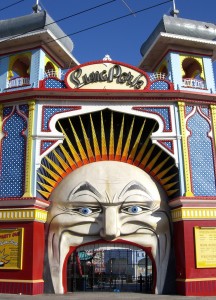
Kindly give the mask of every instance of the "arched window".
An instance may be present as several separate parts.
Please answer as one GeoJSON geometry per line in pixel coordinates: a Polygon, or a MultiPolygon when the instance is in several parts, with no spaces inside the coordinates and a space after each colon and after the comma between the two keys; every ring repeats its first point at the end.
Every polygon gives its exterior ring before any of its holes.
{"type": "Polygon", "coordinates": [[[167,62],[165,60],[157,69],[154,73],[150,74],[150,79],[151,81],[158,80],[163,80],[167,78],[168,74],[167,62]]]}
{"type": "Polygon", "coordinates": [[[183,57],[182,62],[182,78],[183,86],[185,87],[198,88],[202,88],[200,89],[206,88],[205,84],[205,80],[204,75],[202,61],[200,58],[190,57],[183,57]]]}
{"type": "Polygon", "coordinates": [[[31,59],[30,55],[26,54],[19,54],[14,56],[13,56],[10,58],[8,74],[8,87],[11,88],[21,86],[29,85],[30,81],[30,69],[31,59]]]}
{"type": "Polygon", "coordinates": [[[58,73],[57,70],[52,62],[48,61],[45,66],[45,77],[58,77],[58,73]]]}
{"type": "Polygon", "coordinates": [[[160,67],[162,68],[159,68],[158,72],[165,74],[165,76],[168,76],[168,69],[166,64],[164,64],[160,67]]]}
{"type": "Polygon", "coordinates": [[[204,79],[202,78],[201,77],[202,71],[202,67],[198,61],[192,58],[187,58],[183,61],[182,65],[183,71],[184,69],[184,74],[183,78],[197,78],[204,79]]]}

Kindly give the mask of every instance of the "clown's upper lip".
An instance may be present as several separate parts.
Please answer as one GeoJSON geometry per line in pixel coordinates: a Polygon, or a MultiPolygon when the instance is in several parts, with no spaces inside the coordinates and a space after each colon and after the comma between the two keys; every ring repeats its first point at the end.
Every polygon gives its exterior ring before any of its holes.
{"type": "Polygon", "coordinates": [[[144,228],[139,228],[138,231],[137,229],[135,233],[137,234],[141,234],[145,233],[146,234],[147,233],[148,235],[150,231],[153,235],[156,235],[156,233],[154,229],[150,227],[146,227],[144,228]]]}
{"type": "Polygon", "coordinates": [[[76,248],[76,251],[80,251],[80,249],[87,249],[85,250],[92,249],[101,249],[106,248],[110,249],[113,248],[118,249],[116,248],[122,249],[120,248],[129,249],[141,250],[145,251],[143,246],[142,248],[142,246],[135,243],[128,242],[127,240],[121,239],[117,239],[113,241],[108,241],[101,239],[97,240],[96,240],[93,242],[87,243],[80,246],[76,248]]]}
{"type": "MultiPolygon", "coordinates": [[[[139,228],[132,232],[128,233],[129,232],[125,233],[121,232],[120,235],[119,235],[112,239],[114,240],[125,237],[130,237],[134,235],[144,234],[157,235],[154,229],[149,226],[150,227],[139,228]]],[[[72,227],[68,227],[66,230],[62,231],[61,235],[65,233],[66,232],[73,235],[74,236],[80,236],[78,237],[84,236],[99,237],[99,232],[97,232],[94,234],[89,235],[88,231],[85,235],[82,231],[82,233],[78,233],[77,231],[73,231],[73,229],[72,227]]],[[[106,238],[102,237],[101,238],[105,240],[106,240],[106,238]]]]}

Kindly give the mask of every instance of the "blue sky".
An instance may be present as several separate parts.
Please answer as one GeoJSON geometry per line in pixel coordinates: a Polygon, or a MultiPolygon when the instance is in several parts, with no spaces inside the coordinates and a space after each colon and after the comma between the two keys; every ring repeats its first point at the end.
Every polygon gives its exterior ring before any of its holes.
{"type": "MultiPolygon", "coordinates": [[[[72,34],[79,31],[90,27],[128,14],[132,11],[135,12],[142,9],[165,2],[167,0],[116,0],[111,3],[104,6],[65,20],[58,23],[66,34],[70,34],[74,44],[73,56],[81,63],[102,59],[108,53],[113,60],[115,60],[137,66],[141,60],[140,47],[156,26],[164,14],[168,14],[172,8],[172,1],[159,6],[130,16],[119,20],[78,34],[72,34]]],[[[110,0],[40,0],[40,4],[50,15],[56,21],[60,19],[93,7],[109,1],[110,0]]],[[[216,0],[175,0],[175,3],[180,12],[179,17],[209,22],[216,23],[216,0]]],[[[6,1],[0,0],[0,19],[6,19],[28,14],[32,13],[32,7],[36,2],[36,0],[23,0],[19,3],[6,9],[3,8],[19,1],[17,0],[8,0],[6,1]]]]}

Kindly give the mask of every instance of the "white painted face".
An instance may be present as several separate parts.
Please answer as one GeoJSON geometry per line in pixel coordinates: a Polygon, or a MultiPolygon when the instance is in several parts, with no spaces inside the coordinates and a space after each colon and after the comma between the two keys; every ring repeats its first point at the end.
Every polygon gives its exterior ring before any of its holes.
{"type": "Polygon", "coordinates": [[[86,243],[92,242],[102,239],[109,241],[113,241],[120,239],[137,245],[142,248],[146,247],[150,247],[157,268],[156,293],[162,293],[166,274],[170,251],[170,225],[165,193],[148,174],[136,167],[122,162],[104,161],[89,164],[79,168],[66,176],[52,193],[50,198],[51,204],[48,216],[48,254],[51,276],[55,293],[64,293],[63,284],[63,266],[70,247],[72,246],[76,247],[86,243]]]}

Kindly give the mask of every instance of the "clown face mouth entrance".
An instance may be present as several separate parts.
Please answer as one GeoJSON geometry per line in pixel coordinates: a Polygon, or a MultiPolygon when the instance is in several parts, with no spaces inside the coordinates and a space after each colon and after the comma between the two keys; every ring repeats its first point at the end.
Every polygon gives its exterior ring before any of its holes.
{"type": "Polygon", "coordinates": [[[109,292],[113,291],[116,292],[130,292],[153,293],[153,273],[152,262],[146,253],[141,249],[135,246],[119,244],[107,244],[83,246],[78,248],[69,256],[67,267],[67,288],[68,292],[74,292],[79,291],[88,292],[92,291],[109,292]]]}

